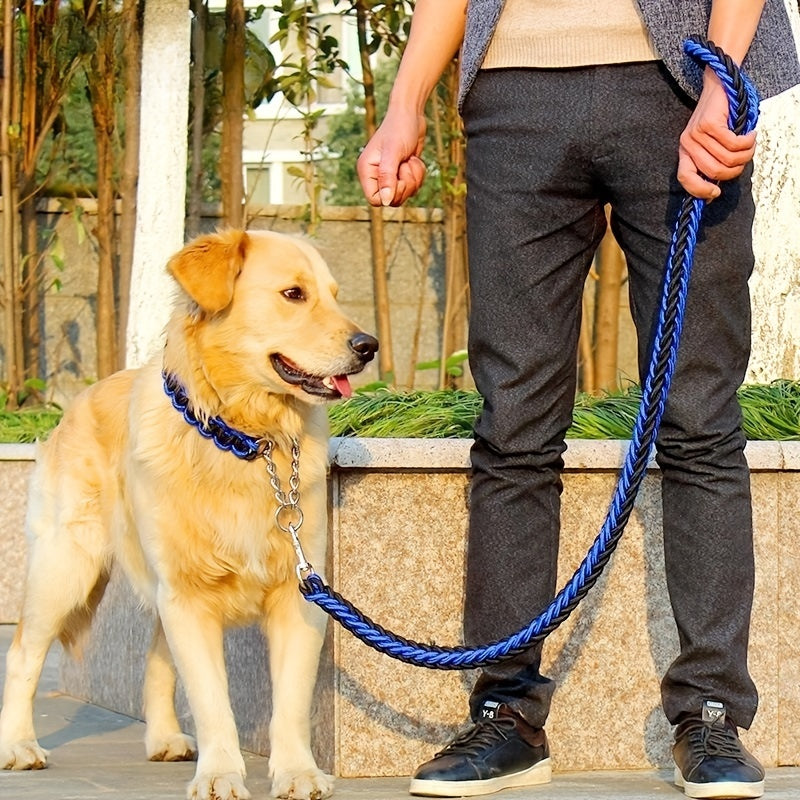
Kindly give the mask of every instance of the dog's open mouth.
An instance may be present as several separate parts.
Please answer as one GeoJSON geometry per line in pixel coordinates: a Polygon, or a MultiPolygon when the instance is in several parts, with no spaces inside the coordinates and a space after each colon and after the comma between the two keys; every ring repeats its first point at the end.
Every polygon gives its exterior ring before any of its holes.
{"type": "Polygon", "coordinates": [[[340,397],[348,398],[352,396],[353,391],[347,375],[343,374],[328,376],[319,376],[310,374],[303,371],[295,364],[279,354],[271,354],[270,361],[277,374],[287,383],[298,386],[303,389],[306,393],[331,399],[336,399],[340,397]]]}

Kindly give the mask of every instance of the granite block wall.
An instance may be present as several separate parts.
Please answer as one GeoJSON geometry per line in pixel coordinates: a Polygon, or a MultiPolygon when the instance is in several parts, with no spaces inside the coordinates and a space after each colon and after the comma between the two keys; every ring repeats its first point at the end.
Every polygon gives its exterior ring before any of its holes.
{"type": "MultiPolygon", "coordinates": [[[[331,544],[327,575],[332,585],[381,625],[411,639],[445,645],[460,644],[468,480],[468,441],[406,442],[395,440],[333,440],[330,486],[331,544]]],[[[604,574],[570,619],[546,642],[544,671],[558,683],[548,727],[556,770],[635,769],[669,765],[670,728],[660,709],[659,680],[678,647],[664,580],[658,469],[649,470],[627,530],[604,574]]],[[[472,673],[432,671],[400,663],[363,645],[338,625],[329,624],[314,707],[314,747],[322,766],[344,777],[406,775],[441,746],[464,722],[472,673]]],[[[747,449],[753,477],[757,575],[750,662],[761,696],[759,715],[744,740],[768,766],[800,763],[800,652],[795,635],[800,623],[800,558],[796,550],[800,496],[800,444],[751,443],[747,449]]],[[[153,620],[117,576],[110,586],[82,661],[64,660],[62,674],[64,691],[137,717],[141,715],[141,679],[153,620]]],[[[572,442],[567,455],[559,584],[563,584],[582,559],[603,520],[626,444],[613,442],[572,442]]],[[[264,641],[256,628],[228,632],[226,646],[232,698],[244,749],[268,753],[269,685],[264,641]]],[[[5,604],[20,586],[22,489],[30,462],[4,463],[0,508],[5,604]]],[[[180,690],[178,708],[187,731],[193,726],[180,690]]]]}

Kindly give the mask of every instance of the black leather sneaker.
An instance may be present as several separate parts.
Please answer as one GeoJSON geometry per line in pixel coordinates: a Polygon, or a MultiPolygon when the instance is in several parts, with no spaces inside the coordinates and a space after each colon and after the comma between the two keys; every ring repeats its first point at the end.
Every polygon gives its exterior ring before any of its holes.
{"type": "Polygon", "coordinates": [[[413,795],[441,797],[465,797],[493,793],[507,788],[532,786],[551,782],[551,772],[548,743],[544,730],[532,727],[506,705],[487,700],[481,709],[478,721],[458,736],[431,760],[422,765],[412,778],[409,791],[413,795]]]}
{"type": "Polygon", "coordinates": [[[677,725],[673,755],[675,763],[675,783],[684,790],[685,795],[692,798],[757,798],[763,796],[765,772],[760,763],[744,747],[739,739],[736,725],[726,717],[724,704],[714,701],[704,701],[701,717],[690,718],[677,725]]]}

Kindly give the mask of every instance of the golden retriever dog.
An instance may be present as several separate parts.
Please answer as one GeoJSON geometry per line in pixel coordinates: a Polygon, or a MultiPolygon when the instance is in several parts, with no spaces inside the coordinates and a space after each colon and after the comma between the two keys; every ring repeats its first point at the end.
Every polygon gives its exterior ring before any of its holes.
{"type": "Polygon", "coordinates": [[[317,767],[310,748],[310,708],[325,625],[325,614],[303,599],[298,589],[296,552],[289,531],[294,531],[310,564],[325,569],[328,430],[324,401],[351,394],[347,375],[361,371],[377,350],[377,341],[346,318],[336,302],[337,287],[321,255],[305,241],[269,232],[228,231],[197,238],[170,260],[169,269],[183,292],[168,325],[164,352],[143,368],[120,372],[92,386],[74,400],[57,429],[41,447],[31,482],[27,526],[30,546],[23,612],[7,658],[7,673],[0,724],[0,765],[8,770],[44,768],[47,754],[37,743],[32,718],[34,691],[47,650],[57,636],[68,646],[78,646],[105,588],[113,561],[119,564],[144,602],[157,611],[157,623],[146,666],[143,692],[147,755],[152,761],[198,759],[187,797],[214,800],[248,799],[244,765],[229,699],[223,651],[223,628],[258,621],[268,640],[273,699],[269,759],[273,796],[320,799],[332,793],[333,779],[317,767]],[[217,420],[259,444],[249,460],[217,445],[205,435],[217,420]],[[174,709],[175,666],[183,682],[196,727],[197,742],[180,731],[174,709]],[[202,432],[173,405],[165,377],[181,390],[190,417],[206,428],[202,432]]]}

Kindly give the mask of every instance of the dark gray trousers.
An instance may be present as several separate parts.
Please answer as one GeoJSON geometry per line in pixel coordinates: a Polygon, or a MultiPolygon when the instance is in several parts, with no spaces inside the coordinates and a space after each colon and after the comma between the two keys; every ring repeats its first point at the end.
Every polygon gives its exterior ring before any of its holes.
{"type": "MultiPolygon", "coordinates": [[[[692,107],[658,62],[554,70],[514,69],[482,71],[465,101],[464,116],[467,137],[468,237],[472,305],[469,344],[471,368],[485,404],[475,430],[465,610],[466,643],[487,643],[517,630],[548,604],[555,592],[562,460],[576,386],[576,360],[583,283],[606,225],[604,203],[612,205],[611,227],[627,258],[632,312],[638,333],[640,372],[649,362],[650,336],[674,222],[683,192],[676,179],[678,141],[692,107]]],[[[677,365],[657,444],[657,459],[662,473],[663,525],[667,583],[680,641],[680,653],[662,680],[663,707],[670,723],[699,711],[703,698],[722,700],[738,726],[748,728],[757,708],[757,693],[746,666],[754,574],[749,476],[736,391],[744,378],[750,346],[750,308],[747,282],[753,266],[751,231],[754,212],[748,174],[723,186],[723,196],[706,208],[696,253],[677,365]]],[[[482,671],[471,697],[472,715],[486,698],[508,702],[537,727],[545,724],[554,684],[540,674],[540,645],[511,661],[482,671]]]]}

